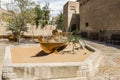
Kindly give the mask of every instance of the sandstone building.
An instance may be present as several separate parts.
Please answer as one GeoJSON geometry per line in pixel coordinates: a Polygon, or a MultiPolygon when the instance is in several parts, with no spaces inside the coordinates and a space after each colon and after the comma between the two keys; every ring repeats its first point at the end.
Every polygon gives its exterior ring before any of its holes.
{"type": "Polygon", "coordinates": [[[64,25],[66,29],[66,31],[67,31],[71,30],[69,31],[75,31],[73,30],[79,29],[79,21],[80,23],[79,18],[79,2],[68,1],[64,6],[63,10],[64,20],[64,25]]]}
{"type": "Polygon", "coordinates": [[[78,1],[80,2],[80,30],[82,34],[84,34],[85,37],[93,38],[97,39],[98,36],[99,38],[102,34],[103,37],[111,38],[109,37],[113,34],[120,34],[120,0],[114,0],[116,1],[110,0],[82,0],[78,1]]]}

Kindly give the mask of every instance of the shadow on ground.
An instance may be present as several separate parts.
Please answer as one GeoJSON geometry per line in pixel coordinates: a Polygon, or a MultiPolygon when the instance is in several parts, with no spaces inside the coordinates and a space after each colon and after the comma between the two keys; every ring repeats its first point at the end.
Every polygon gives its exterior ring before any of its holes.
{"type": "Polygon", "coordinates": [[[34,56],[31,57],[40,57],[49,55],[47,52],[46,54],[43,50],[39,52],[34,56]]]}
{"type": "MultiPolygon", "coordinates": [[[[46,56],[54,52],[48,53],[46,53],[42,50],[39,52],[34,56],[31,57],[39,57],[46,56]]],[[[62,46],[58,49],[57,50],[58,52],[64,50],[62,49],[66,48],[67,45],[63,45],[65,46],[62,46]]]]}

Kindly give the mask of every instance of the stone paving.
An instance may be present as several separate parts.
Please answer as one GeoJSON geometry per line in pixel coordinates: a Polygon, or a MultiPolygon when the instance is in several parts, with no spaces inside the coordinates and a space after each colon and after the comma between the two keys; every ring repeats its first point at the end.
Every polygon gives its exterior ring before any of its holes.
{"type": "Polygon", "coordinates": [[[102,52],[102,54],[104,57],[101,63],[99,69],[97,74],[96,72],[96,77],[93,79],[91,80],[120,80],[120,46],[118,45],[107,44],[103,42],[94,41],[90,41],[86,40],[86,44],[87,42],[88,44],[101,50],[102,52]]]}
{"type": "Polygon", "coordinates": [[[5,54],[4,50],[5,52],[5,47],[0,45],[0,80],[2,80],[2,70],[4,59],[4,52],[5,54]]]}
{"type": "MultiPolygon", "coordinates": [[[[99,68],[98,73],[96,73],[96,77],[93,79],[90,80],[120,80],[120,46],[116,45],[107,44],[103,42],[96,41],[92,41],[86,40],[86,44],[87,43],[92,46],[101,50],[102,51],[102,55],[104,55],[104,58],[102,62],[101,61],[101,66],[99,68]]],[[[2,69],[4,57],[4,51],[6,44],[1,44],[0,42],[0,80],[2,80],[1,77],[2,73],[2,69]]]]}

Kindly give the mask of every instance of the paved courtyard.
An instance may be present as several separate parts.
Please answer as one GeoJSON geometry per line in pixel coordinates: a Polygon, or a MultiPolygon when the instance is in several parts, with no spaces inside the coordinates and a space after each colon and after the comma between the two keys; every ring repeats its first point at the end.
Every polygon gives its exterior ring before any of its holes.
{"type": "Polygon", "coordinates": [[[2,74],[2,70],[4,58],[4,53],[5,49],[3,45],[2,47],[0,44],[0,80],[3,80],[1,78],[2,74]]]}
{"type": "MultiPolygon", "coordinates": [[[[96,41],[92,41],[86,40],[86,44],[87,43],[92,46],[101,50],[102,51],[102,55],[104,55],[104,57],[99,68],[98,73],[96,73],[96,77],[93,79],[91,80],[120,80],[120,46],[116,45],[107,44],[103,42],[96,41]]],[[[0,43],[0,76],[2,75],[2,69],[4,57],[4,52],[6,44],[4,44],[0,43]]],[[[2,80],[1,77],[0,78],[0,80],[2,80]]]]}
{"type": "Polygon", "coordinates": [[[102,54],[104,57],[101,63],[99,69],[97,74],[96,72],[96,78],[95,76],[94,80],[120,80],[120,46],[117,45],[107,44],[103,42],[95,41],[90,41],[86,40],[86,44],[87,43],[92,46],[101,50],[102,52],[102,54]]]}

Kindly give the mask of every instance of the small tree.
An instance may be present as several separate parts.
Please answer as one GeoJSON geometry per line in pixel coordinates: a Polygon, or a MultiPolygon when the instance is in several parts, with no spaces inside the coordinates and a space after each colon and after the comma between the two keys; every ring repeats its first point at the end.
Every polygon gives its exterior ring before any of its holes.
{"type": "Polygon", "coordinates": [[[1,0],[0,1],[0,9],[1,7],[1,0]]]}
{"type": "Polygon", "coordinates": [[[59,29],[63,30],[64,26],[64,20],[62,11],[59,15],[58,13],[58,17],[56,22],[57,26],[57,29],[59,29]]]}
{"type": "Polygon", "coordinates": [[[27,27],[24,21],[21,16],[22,15],[14,15],[14,18],[11,18],[8,23],[7,30],[10,30],[12,33],[14,37],[15,41],[19,41],[19,39],[20,35],[27,31],[27,27]]]}
{"type": "Polygon", "coordinates": [[[78,35],[77,34],[76,32],[71,32],[73,33],[69,35],[68,38],[68,42],[71,43],[72,43],[73,47],[73,53],[75,53],[74,50],[75,52],[76,43],[79,43],[79,40],[82,38],[78,35]]]}
{"type": "Polygon", "coordinates": [[[28,23],[30,19],[28,15],[29,15],[31,10],[33,7],[34,2],[32,2],[29,0],[13,0],[13,2],[9,3],[7,6],[8,11],[12,14],[11,15],[8,19],[7,21],[8,23],[7,30],[10,30],[11,31],[13,35],[17,42],[18,40],[19,42],[20,35],[25,32],[26,32],[28,28],[27,28],[26,24],[28,23]]]}
{"type": "Polygon", "coordinates": [[[36,5],[34,9],[35,17],[34,18],[36,26],[37,29],[39,25],[41,20],[42,20],[42,10],[40,6],[41,5],[36,5]]]}
{"type": "MultiPolygon", "coordinates": [[[[34,8],[35,14],[35,18],[34,18],[36,26],[36,28],[38,28],[39,24],[42,29],[47,25],[49,24],[50,15],[49,4],[47,3],[43,8],[42,6],[42,10],[40,6],[41,5],[36,5],[35,10],[34,8]]],[[[44,34],[44,33],[43,32],[43,34],[44,34]]],[[[44,38],[44,35],[43,36],[44,38]]]]}
{"type": "Polygon", "coordinates": [[[50,15],[49,4],[47,3],[43,8],[42,6],[42,10],[40,6],[41,5],[36,5],[35,10],[34,8],[35,14],[35,21],[36,27],[37,29],[40,24],[42,29],[43,28],[48,24],[49,24],[50,15]]]}
{"type": "Polygon", "coordinates": [[[48,2],[42,9],[43,15],[41,22],[42,28],[46,26],[48,24],[49,24],[50,15],[49,4],[48,2]]]}

